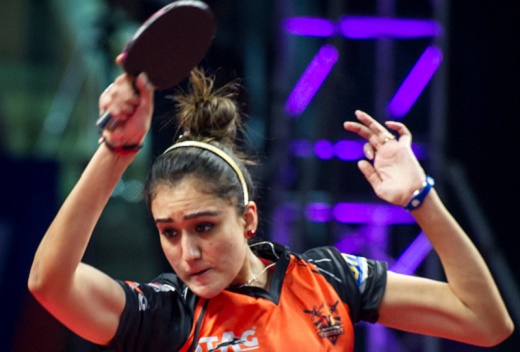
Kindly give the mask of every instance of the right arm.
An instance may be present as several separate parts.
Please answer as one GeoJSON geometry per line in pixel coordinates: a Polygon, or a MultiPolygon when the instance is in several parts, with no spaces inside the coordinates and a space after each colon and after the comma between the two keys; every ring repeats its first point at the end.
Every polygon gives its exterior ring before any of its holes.
{"type": "MultiPolygon", "coordinates": [[[[100,271],[81,262],[94,228],[118,181],[135,157],[135,153],[125,155],[112,152],[104,145],[100,145],[75,186],[60,209],[41,242],[35,255],[28,282],[29,289],[35,297],[49,312],[66,326],[80,336],[97,344],[106,345],[115,334],[125,303],[125,295],[121,286],[114,280],[100,271]]],[[[137,82],[139,96],[135,96],[132,88],[125,76],[119,76],[110,92],[104,92],[100,99],[100,109],[109,111],[124,122],[112,132],[104,131],[105,138],[115,145],[140,143],[149,129],[153,106],[153,92],[142,75],[137,82]]]]}

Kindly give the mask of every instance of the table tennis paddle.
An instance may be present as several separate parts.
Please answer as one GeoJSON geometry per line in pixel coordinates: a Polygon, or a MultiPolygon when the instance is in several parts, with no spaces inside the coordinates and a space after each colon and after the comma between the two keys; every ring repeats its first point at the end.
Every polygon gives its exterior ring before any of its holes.
{"type": "MultiPolygon", "coordinates": [[[[137,77],[141,72],[145,72],[155,89],[160,90],[170,88],[176,85],[189,75],[190,71],[203,59],[207,52],[215,35],[216,28],[214,15],[208,5],[201,1],[193,0],[177,0],[163,7],[156,12],[139,27],[133,36],[126,44],[122,52],[122,68],[132,78],[137,77]]],[[[112,129],[117,126],[117,120],[111,118],[110,114],[106,112],[101,115],[95,124],[101,128],[112,129]]]]}

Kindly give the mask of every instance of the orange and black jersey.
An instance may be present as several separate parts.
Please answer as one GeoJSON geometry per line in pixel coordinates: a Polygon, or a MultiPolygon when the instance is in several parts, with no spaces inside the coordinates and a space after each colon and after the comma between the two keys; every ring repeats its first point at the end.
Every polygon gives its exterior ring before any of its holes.
{"type": "Polygon", "coordinates": [[[387,267],[385,263],[345,254],[332,247],[321,247],[310,250],[301,255],[292,253],[285,247],[269,243],[253,247],[258,257],[276,262],[269,291],[256,287],[229,288],[210,300],[197,297],[173,274],[163,274],[150,283],[121,282],[126,294],[126,303],[117,333],[110,345],[114,351],[193,351],[197,352],[228,351],[353,351],[354,337],[352,324],[361,321],[375,322],[378,317],[377,309],[385,288],[387,267]]]}

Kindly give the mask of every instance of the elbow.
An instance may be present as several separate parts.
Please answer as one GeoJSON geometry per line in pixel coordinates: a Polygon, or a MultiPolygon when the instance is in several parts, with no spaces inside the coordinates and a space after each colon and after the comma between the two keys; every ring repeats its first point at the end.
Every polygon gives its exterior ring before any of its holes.
{"type": "Polygon", "coordinates": [[[45,307],[49,304],[55,303],[59,303],[62,298],[69,293],[75,279],[74,272],[70,273],[70,270],[62,270],[55,268],[44,266],[40,266],[34,262],[28,277],[27,284],[28,290],[36,300],[45,307]]]}
{"type": "Polygon", "coordinates": [[[501,325],[493,329],[493,336],[489,336],[489,345],[486,347],[492,347],[497,345],[503,342],[513,334],[515,328],[513,322],[509,316],[508,316],[501,325]]]}
{"type": "Polygon", "coordinates": [[[475,340],[473,344],[483,347],[493,347],[498,345],[504,341],[512,335],[514,331],[514,324],[510,317],[506,316],[500,322],[496,322],[488,326],[485,330],[481,332],[475,340]]]}
{"type": "Polygon", "coordinates": [[[30,293],[37,298],[43,292],[51,286],[50,282],[51,278],[46,273],[45,266],[42,266],[42,260],[35,256],[29,274],[27,282],[27,286],[30,293]]]}
{"type": "Polygon", "coordinates": [[[28,289],[31,294],[37,299],[40,294],[41,296],[41,292],[44,292],[44,288],[45,286],[40,277],[33,268],[30,273],[29,276],[27,284],[28,289]]]}
{"type": "Polygon", "coordinates": [[[57,285],[50,277],[47,277],[41,273],[37,268],[33,267],[30,272],[27,283],[27,286],[30,293],[40,302],[45,299],[45,297],[52,295],[52,290],[55,290],[57,285]]]}

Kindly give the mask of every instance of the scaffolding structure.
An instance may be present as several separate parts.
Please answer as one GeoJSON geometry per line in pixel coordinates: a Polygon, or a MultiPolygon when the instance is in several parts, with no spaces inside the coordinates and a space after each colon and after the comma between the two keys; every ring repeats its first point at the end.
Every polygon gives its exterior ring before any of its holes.
{"type": "MultiPolygon", "coordinates": [[[[414,134],[414,150],[424,168],[442,183],[441,167],[445,163],[443,154],[445,114],[445,75],[447,63],[442,61],[446,45],[446,4],[441,0],[403,8],[394,1],[380,0],[370,3],[293,1],[279,2],[278,9],[280,31],[275,72],[274,115],[268,132],[273,141],[269,153],[272,163],[268,170],[277,170],[272,179],[270,201],[272,207],[270,237],[275,241],[285,244],[298,251],[321,245],[336,245],[341,251],[386,261],[393,271],[439,278],[440,272],[436,257],[429,255],[432,247],[408,213],[379,201],[357,168],[356,161],[363,157],[362,141],[342,130],[342,122],[352,118],[356,108],[367,111],[381,122],[388,119],[402,120],[414,134]]],[[[378,325],[360,324],[356,351],[440,351],[440,340],[432,338],[400,333],[378,325]]]]}
{"type": "MultiPolygon", "coordinates": [[[[272,240],[285,244],[298,252],[319,245],[334,245],[345,252],[387,261],[391,270],[443,280],[440,264],[427,239],[411,218],[401,210],[378,201],[356,166],[356,161],[364,157],[361,143],[342,129],[342,121],[353,118],[354,109],[364,109],[381,122],[388,119],[404,121],[414,136],[413,149],[424,169],[436,179],[436,187],[444,200],[459,209],[491,269],[516,321],[520,311],[518,288],[471,189],[462,168],[447,158],[445,152],[448,55],[444,55],[448,47],[449,30],[448,1],[399,2],[392,0],[359,1],[336,2],[286,1],[277,4],[280,33],[278,41],[274,72],[273,117],[267,134],[272,142],[269,149],[271,177],[269,202],[271,225],[269,232],[272,240]]],[[[434,352],[443,350],[450,341],[394,331],[378,325],[362,324],[358,329],[362,339],[357,342],[356,351],[421,351],[434,352]]],[[[459,351],[471,350],[472,346],[457,346],[459,351]]]]}

